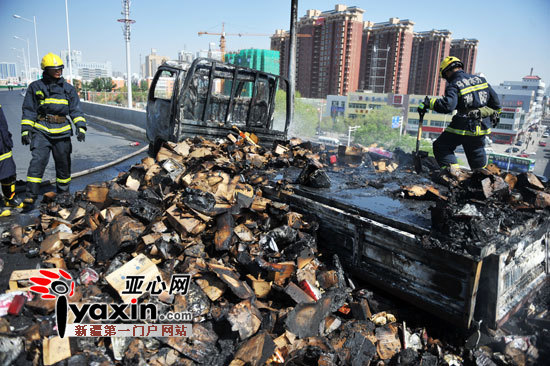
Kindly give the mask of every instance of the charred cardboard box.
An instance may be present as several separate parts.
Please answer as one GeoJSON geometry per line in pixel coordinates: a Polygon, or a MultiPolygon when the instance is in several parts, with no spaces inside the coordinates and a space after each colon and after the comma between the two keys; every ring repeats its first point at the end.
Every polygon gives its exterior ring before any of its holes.
{"type": "MultiPolygon", "coordinates": [[[[138,299],[139,303],[154,304],[164,311],[189,311],[192,315],[193,336],[188,338],[168,337],[147,338],[107,337],[60,339],[56,334],[52,304],[27,290],[32,273],[13,275],[13,287],[32,299],[3,319],[0,349],[10,351],[1,361],[7,364],[16,360],[38,364],[65,362],[69,364],[114,363],[245,365],[280,364],[366,364],[392,360],[401,364],[468,357],[475,361],[475,355],[463,349],[454,349],[430,339],[421,328],[409,329],[384,309],[369,305],[371,298],[363,291],[358,290],[340,262],[342,255],[319,256],[318,242],[323,235],[334,239],[338,236],[328,231],[315,203],[300,212],[293,210],[294,202],[284,197],[297,197],[300,186],[289,182],[286,173],[279,179],[283,167],[293,167],[299,172],[312,165],[320,170],[328,154],[298,140],[290,140],[269,151],[233,138],[221,144],[197,138],[177,144],[165,144],[155,159],[147,158],[112,181],[89,186],[69,198],[50,194],[44,197],[36,224],[26,227],[14,227],[4,242],[12,253],[39,250],[42,267],[55,271],[63,270],[76,280],[76,291],[68,301],[114,303],[131,301],[124,293],[123,276],[142,274],[149,280],[169,281],[172,274],[184,273],[192,276],[187,295],[171,295],[163,291],[157,295],[146,292],[138,299]],[[271,188],[282,201],[266,197],[271,188]]],[[[346,176],[347,187],[380,189],[389,185],[383,178],[371,176],[367,182],[356,170],[349,173],[345,162],[327,170],[329,178],[333,170],[346,176]]],[[[366,222],[340,214],[340,227],[366,222]]],[[[390,172],[369,165],[368,171],[383,175],[390,172]]],[[[343,181],[338,177],[332,181],[339,185],[343,181]]],[[[359,249],[356,245],[350,248],[354,254],[359,249]]],[[[349,254],[342,261],[347,266],[349,254]]]]}

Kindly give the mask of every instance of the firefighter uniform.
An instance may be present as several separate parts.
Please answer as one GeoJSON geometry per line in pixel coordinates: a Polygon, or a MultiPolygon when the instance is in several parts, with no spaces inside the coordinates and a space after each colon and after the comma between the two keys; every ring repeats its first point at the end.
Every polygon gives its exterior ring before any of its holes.
{"type": "Polygon", "coordinates": [[[443,61],[440,68],[441,77],[447,76],[447,83],[444,98],[430,98],[425,101],[426,107],[440,113],[452,113],[456,108],[457,112],[449,125],[433,144],[434,155],[440,167],[458,166],[454,151],[458,145],[463,145],[466,156],[471,169],[483,168],[488,164],[485,150],[485,137],[491,133],[492,121],[491,117],[480,118],[480,114],[471,113],[483,107],[489,107],[499,113],[501,109],[497,94],[482,76],[468,74],[461,69],[455,71],[449,75],[449,71],[459,67],[463,68],[463,65],[458,58],[450,56],[443,61]]]}
{"type": "Polygon", "coordinates": [[[33,82],[29,85],[22,107],[23,114],[21,123],[23,144],[30,142],[30,148],[32,156],[27,175],[27,197],[32,203],[38,194],[43,175],[49,159],[50,150],[54,158],[56,173],[56,187],[58,193],[68,192],[71,179],[71,155],[72,150],[71,137],[73,133],[70,118],[76,127],[79,141],[83,141],[86,128],[86,121],[80,108],[80,101],[75,88],[61,77],[52,77],[47,71],[48,66],[54,63],[56,71],[62,68],[62,62],[59,57],[50,53],[43,58],[42,67],[45,71],[42,79],[33,82]]]}
{"type": "MultiPolygon", "coordinates": [[[[13,143],[12,136],[9,131],[7,122],[1,106],[0,104],[0,181],[3,197],[4,195],[4,205],[10,207],[22,207],[15,199],[16,168],[12,153],[13,143]]],[[[8,216],[12,213],[8,210],[1,210],[0,216],[8,216]]]]}

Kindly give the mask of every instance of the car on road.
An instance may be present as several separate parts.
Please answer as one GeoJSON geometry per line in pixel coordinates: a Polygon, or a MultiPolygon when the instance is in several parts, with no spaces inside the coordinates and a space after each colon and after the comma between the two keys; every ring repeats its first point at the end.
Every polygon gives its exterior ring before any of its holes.
{"type": "Polygon", "coordinates": [[[510,147],[505,150],[506,153],[516,153],[520,151],[520,149],[516,147],[510,147]]]}
{"type": "Polygon", "coordinates": [[[541,146],[546,147],[547,145],[548,144],[544,141],[539,141],[539,146],[541,146]]]}
{"type": "Polygon", "coordinates": [[[515,145],[518,146],[522,146],[523,142],[520,140],[516,142],[515,145]]]}
{"type": "Polygon", "coordinates": [[[549,134],[547,133],[545,133],[541,136],[544,138],[548,138],[549,136],[549,134]]]}

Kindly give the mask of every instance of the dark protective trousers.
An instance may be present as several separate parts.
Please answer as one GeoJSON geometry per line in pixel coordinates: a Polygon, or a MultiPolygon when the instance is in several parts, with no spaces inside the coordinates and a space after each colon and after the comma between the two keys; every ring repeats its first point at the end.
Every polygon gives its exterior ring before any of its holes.
{"type": "Polygon", "coordinates": [[[58,139],[51,139],[39,132],[34,132],[30,146],[32,157],[29,167],[27,177],[27,194],[36,197],[39,193],[39,189],[45,169],[49,161],[50,151],[54,158],[56,173],[56,187],[58,193],[69,192],[71,168],[71,158],[72,146],[70,137],[58,139]]]}
{"type": "Polygon", "coordinates": [[[457,160],[454,151],[458,145],[462,145],[467,158],[471,170],[484,167],[487,165],[487,158],[485,148],[485,135],[477,136],[464,136],[444,131],[433,143],[433,152],[436,160],[441,168],[449,167],[453,164],[457,164],[457,160]]]}

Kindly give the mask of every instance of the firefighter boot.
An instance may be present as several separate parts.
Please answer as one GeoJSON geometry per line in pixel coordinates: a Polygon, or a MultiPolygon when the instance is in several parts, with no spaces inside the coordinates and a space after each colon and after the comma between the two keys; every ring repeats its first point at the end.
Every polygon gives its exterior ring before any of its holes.
{"type": "Polygon", "coordinates": [[[25,207],[25,203],[15,196],[10,199],[8,199],[4,200],[4,206],[7,207],[17,208],[21,208],[25,207]]]}
{"type": "Polygon", "coordinates": [[[1,208],[0,211],[0,217],[4,217],[11,216],[11,210],[6,208],[1,208]]]}
{"type": "Polygon", "coordinates": [[[4,196],[4,207],[21,208],[24,206],[22,201],[15,197],[15,177],[9,178],[8,182],[4,181],[2,183],[2,192],[4,196]]]}
{"type": "Polygon", "coordinates": [[[27,206],[32,206],[35,202],[37,197],[35,195],[29,194],[27,193],[26,197],[23,200],[24,205],[27,206]]]}

